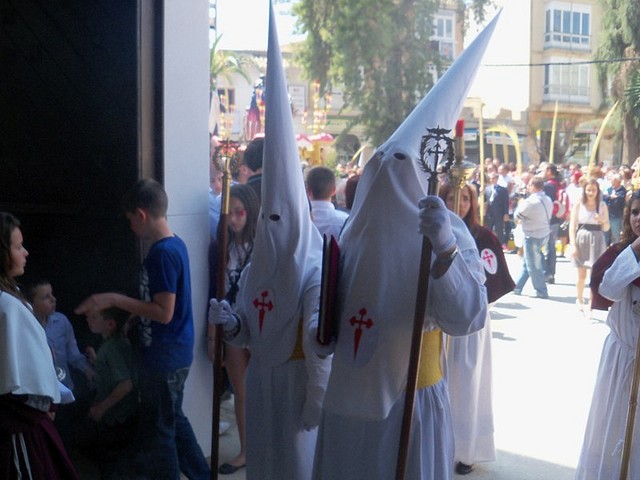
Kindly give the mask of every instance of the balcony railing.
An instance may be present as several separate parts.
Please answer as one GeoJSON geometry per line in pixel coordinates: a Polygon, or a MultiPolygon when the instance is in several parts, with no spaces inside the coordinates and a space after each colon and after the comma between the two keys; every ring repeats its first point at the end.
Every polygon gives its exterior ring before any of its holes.
{"type": "Polygon", "coordinates": [[[568,50],[591,51],[591,35],[585,35],[573,34],[558,32],[547,32],[545,35],[544,48],[547,49],[554,48],[568,50]]]}
{"type": "Polygon", "coordinates": [[[588,87],[581,87],[562,85],[544,85],[543,101],[548,102],[558,101],[564,103],[578,105],[587,105],[590,103],[589,98],[589,91],[588,87]]]}

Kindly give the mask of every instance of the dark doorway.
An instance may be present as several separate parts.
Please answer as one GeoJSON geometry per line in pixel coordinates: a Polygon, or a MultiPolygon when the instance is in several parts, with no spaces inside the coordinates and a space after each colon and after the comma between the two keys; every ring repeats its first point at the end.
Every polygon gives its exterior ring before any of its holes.
{"type": "MultiPolygon", "coordinates": [[[[159,141],[148,134],[160,120],[152,114],[161,84],[155,85],[145,97],[142,78],[149,81],[162,62],[151,62],[150,73],[144,71],[145,49],[158,37],[153,28],[145,29],[145,15],[151,15],[150,26],[154,26],[153,7],[145,13],[137,0],[44,2],[31,0],[0,0],[0,203],[0,209],[13,213],[21,220],[27,249],[30,253],[22,283],[27,284],[36,278],[47,278],[52,282],[59,309],[78,326],[83,326],[73,315],[72,308],[90,293],[114,289],[133,293],[139,262],[138,246],[120,209],[120,199],[125,190],[147,170],[145,163],[159,162],[160,150],[151,148],[159,141]],[[150,119],[151,125],[143,123],[142,118],[150,119]]],[[[148,48],[152,56],[161,57],[161,40],[156,48],[148,48]]]]}

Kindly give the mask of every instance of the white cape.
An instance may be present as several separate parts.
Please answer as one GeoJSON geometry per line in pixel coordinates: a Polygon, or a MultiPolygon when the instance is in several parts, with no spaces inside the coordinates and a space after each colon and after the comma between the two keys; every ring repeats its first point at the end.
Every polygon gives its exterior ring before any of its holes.
{"type": "Polygon", "coordinates": [[[47,397],[54,403],[60,403],[59,383],[55,371],[51,351],[48,345],[45,332],[31,311],[20,300],[6,292],[0,291],[0,395],[10,393],[17,395],[31,395],[47,397]]]}

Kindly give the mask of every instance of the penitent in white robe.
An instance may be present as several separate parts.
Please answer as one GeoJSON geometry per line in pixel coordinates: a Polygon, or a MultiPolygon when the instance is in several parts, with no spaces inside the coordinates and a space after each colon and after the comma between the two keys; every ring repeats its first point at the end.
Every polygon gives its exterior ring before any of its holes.
{"type": "MultiPolygon", "coordinates": [[[[340,259],[336,314],[339,327],[318,435],[313,479],[387,480],[395,478],[416,302],[416,288],[419,278],[423,237],[417,232],[418,204],[430,189],[418,159],[433,159],[427,148],[420,150],[426,130],[453,126],[496,23],[497,16],[454,63],[436,85],[366,164],[358,184],[352,210],[339,239],[340,259]]],[[[440,330],[449,335],[467,335],[483,327],[487,309],[485,277],[474,239],[460,218],[449,212],[452,232],[460,252],[441,278],[430,279],[427,299],[424,332],[440,330]]],[[[450,409],[446,379],[433,375],[416,394],[406,465],[406,478],[414,480],[446,480],[452,477],[454,448],[450,409]]],[[[436,368],[445,362],[443,351],[429,341],[425,350],[426,363],[436,368]]],[[[428,178],[432,181],[436,168],[430,167],[428,178]]],[[[425,334],[430,339],[440,334],[425,334]]]]}
{"type": "MultiPolygon", "coordinates": [[[[468,336],[448,338],[447,361],[447,369],[455,443],[455,460],[469,465],[479,462],[487,462],[496,460],[492,398],[492,354],[491,315],[488,311],[484,328],[468,336]]],[[[504,295],[513,290],[514,285],[499,240],[491,231],[476,224],[472,229],[484,268],[487,279],[486,283],[488,302],[495,302],[504,295]]]]}
{"type": "MultiPolygon", "coordinates": [[[[629,246],[615,260],[612,265],[605,273],[598,293],[614,302],[607,316],[607,324],[611,330],[604,343],[582,449],[576,473],[576,480],[613,480],[619,478],[619,474],[633,371],[637,338],[640,326],[640,315],[633,312],[633,304],[640,301],[640,289],[631,283],[640,276],[640,266],[629,246]]],[[[636,413],[635,424],[635,431],[630,458],[629,479],[640,479],[640,417],[636,413]]]]}
{"type": "Polygon", "coordinates": [[[467,336],[457,337],[448,337],[447,370],[447,378],[449,385],[451,408],[455,441],[455,460],[470,465],[479,462],[487,462],[496,460],[492,401],[491,324],[490,312],[488,312],[484,328],[467,336]]]}
{"type": "MultiPolygon", "coordinates": [[[[373,361],[366,365],[353,365],[349,359],[351,354],[342,355],[339,341],[332,368],[337,375],[330,377],[320,429],[314,467],[314,480],[350,479],[385,480],[394,479],[404,404],[404,389],[397,391],[393,383],[386,381],[393,377],[406,378],[406,363],[395,361],[391,356],[393,342],[384,342],[388,334],[395,336],[389,329],[410,330],[411,318],[390,318],[390,323],[378,326],[386,331],[380,338],[373,361]],[[352,399],[365,395],[373,401],[359,412],[352,399]],[[384,406],[375,400],[394,399],[391,403],[384,401],[384,406]],[[379,379],[387,386],[380,390],[379,379]],[[375,362],[377,356],[383,361],[375,362]]],[[[454,457],[454,441],[446,378],[435,384],[417,391],[407,463],[406,479],[443,480],[452,477],[454,457]]],[[[430,300],[427,307],[426,330],[437,327],[459,334],[473,332],[482,326],[486,313],[486,297],[482,286],[483,276],[475,248],[469,243],[469,248],[463,248],[445,275],[430,282],[430,300]],[[452,298],[467,299],[459,302],[451,303],[452,298]]],[[[460,243],[464,232],[454,227],[456,237],[460,243]]],[[[347,335],[343,344],[348,346],[351,342],[347,335]]]]}
{"type": "Polygon", "coordinates": [[[273,8],[270,8],[266,96],[269,100],[266,106],[263,168],[261,192],[261,214],[257,224],[251,263],[243,270],[235,309],[240,319],[240,331],[231,343],[247,347],[251,353],[246,380],[246,439],[248,480],[310,480],[318,423],[330,365],[330,359],[320,359],[311,348],[310,323],[316,321],[320,294],[322,259],[322,240],[311,219],[296,144],[290,105],[275,23],[273,8]]]}
{"type": "MultiPolygon", "coordinates": [[[[277,478],[310,479],[317,434],[317,428],[305,428],[302,412],[306,409],[316,410],[318,419],[330,366],[330,359],[319,359],[312,350],[309,335],[302,335],[302,352],[305,358],[296,358],[300,353],[296,332],[306,332],[316,310],[319,287],[319,271],[315,280],[306,291],[296,320],[280,325],[282,329],[271,331],[276,322],[267,314],[261,333],[257,321],[259,316],[252,307],[251,296],[236,309],[241,321],[240,334],[230,342],[236,345],[248,347],[251,353],[246,379],[246,422],[247,480],[269,480],[277,478]]],[[[271,291],[274,306],[277,310],[278,297],[271,291]]],[[[246,285],[242,281],[240,287],[241,293],[246,285]]]]}

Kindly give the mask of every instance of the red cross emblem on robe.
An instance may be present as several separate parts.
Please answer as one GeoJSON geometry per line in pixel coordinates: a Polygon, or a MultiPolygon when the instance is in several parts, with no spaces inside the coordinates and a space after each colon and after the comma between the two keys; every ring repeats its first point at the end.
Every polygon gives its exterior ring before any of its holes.
{"type": "Polygon", "coordinates": [[[269,294],[268,290],[263,290],[260,295],[261,299],[255,298],[253,302],[254,307],[258,310],[259,318],[259,330],[261,334],[264,320],[267,312],[271,311],[274,307],[273,303],[270,299],[267,303],[267,298],[269,294]]]}
{"type": "Polygon", "coordinates": [[[486,271],[490,274],[495,274],[498,268],[498,260],[495,253],[491,249],[485,248],[480,253],[480,257],[484,267],[486,271]]]}
{"type": "Polygon", "coordinates": [[[349,321],[350,325],[355,328],[354,333],[354,360],[357,355],[361,339],[363,332],[363,328],[370,329],[374,323],[371,318],[364,319],[368,312],[365,308],[361,308],[358,313],[360,318],[353,316],[349,321]]]}

